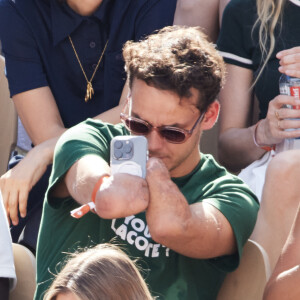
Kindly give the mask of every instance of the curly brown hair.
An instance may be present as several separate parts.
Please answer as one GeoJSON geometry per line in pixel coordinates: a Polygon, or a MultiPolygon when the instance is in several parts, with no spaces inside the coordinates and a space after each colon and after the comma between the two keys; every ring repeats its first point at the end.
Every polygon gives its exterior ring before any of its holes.
{"type": "Polygon", "coordinates": [[[123,52],[124,60],[130,87],[132,87],[133,79],[136,78],[144,81],[150,86],[163,90],[169,90],[174,92],[181,97],[190,97],[192,87],[199,91],[199,99],[197,107],[201,111],[205,111],[208,107],[215,99],[224,83],[225,73],[225,66],[222,58],[217,51],[212,43],[208,42],[206,35],[202,33],[199,27],[172,26],[168,26],[149,36],[144,40],[137,42],[129,41],[124,45],[123,52]]]}

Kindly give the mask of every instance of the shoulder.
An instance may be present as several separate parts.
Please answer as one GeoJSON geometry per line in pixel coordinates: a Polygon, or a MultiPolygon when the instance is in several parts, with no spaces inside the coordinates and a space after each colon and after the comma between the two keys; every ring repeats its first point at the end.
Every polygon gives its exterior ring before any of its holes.
{"type": "Polygon", "coordinates": [[[206,178],[206,182],[209,186],[212,185],[216,188],[220,190],[221,192],[224,191],[238,188],[240,192],[248,194],[257,202],[256,196],[253,193],[248,186],[244,183],[242,179],[226,170],[224,167],[219,165],[215,160],[212,155],[208,154],[202,154],[202,165],[199,171],[202,177],[206,178]]]}
{"type": "Polygon", "coordinates": [[[232,11],[242,11],[249,10],[247,11],[254,9],[252,8],[256,9],[256,0],[231,0],[227,5],[225,9],[225,10],[232,11]]]}
{"type": "Polygon", "coordinates": [[[73,143],[81,143],[90,142],[94,144],[97,143],[105,143],[111,140],[114,136],[127,134],[125,127],[121,124],[114,125],[112,124],[103,122],[99,120],[87,119],[87,120],[76,125],[66,131],[59,139],[57,144],[57,148],[61,147],[66,144],[73,143]]]}
{"type": "Polygon", "coordinates": [[[230,22],[230,20],[234,21],[238,20],[241,24],[247,24],[249,19],[251,19],[252,20],[256,18],[257,12],[256,5],[256,1],[254,0],[231,0],[224,9],[222,26],[225,26],[226,23],[230,22]]]}
{"type": "MultiPolygon", "coordinates": [[[[1,8],[4,7],[11,7],[21,12],[24,10],[25,11],[34,9],[37,6],[34,0],[0,0],[0,4],[1,8]]],[[[42,1],[40,2],[48,2],[46,1],[40,0],[42,1]]]]}
{"type": "Polygon", "coordinates": [[[253,19],[255,21],[257,15],[256,2],[255,0],[231,0],[227,5],[224,10],[222,21],[222,27],[227,25],[227,23],[236,22],[240,23],[242,25],[248,25],[250,19],[252,24],[253,22],[254,24],[253,19]]]}
{"type": "Polygon", "coordinates": [[[221,176],[225,175],[228,173],[225,168],[219,165],[211,154],[205,154],[201,153],[201,157],[202,163],[200,171],[203,175],[203,172],[207,173],[206,175],[212,174],[210,175],[218,179],[221,176]]]}
{"type": "MultiPolygon", "coordinates": [[[[37,4],[34,0],[0,0],[0,26],[3,26],[3,22],[4,23],[10,22],[13,25],[14,22],[19,22],[16,20],[20,20],[22,19],[29,23],[41,14],[40,13],[39,8],[37,4]]],[[[44,5],[48,1],[45,1],[41,0],[40,4],[38,5],[44,5]]]]}

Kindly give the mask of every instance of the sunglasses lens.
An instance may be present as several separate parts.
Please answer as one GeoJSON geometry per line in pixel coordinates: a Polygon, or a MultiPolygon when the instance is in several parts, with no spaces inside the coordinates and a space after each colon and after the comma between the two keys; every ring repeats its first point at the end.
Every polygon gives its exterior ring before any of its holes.
{"type": "Polygon", "coordinates": [[[145,135],[148,134],[149,130],[148,126],[142,122],[136,121],[138,120],[126,119],[125,121],[126,125],[129,129],[131,131],[137,134],[145,135]]]}
{"type": "MultiPolygon", "coordinates": [[[[127,117],[128,118],[123,118],[123,122],[124,121],[126,126],[129,130],[135,134],[140,135],[148,135],[151,130],[151,127],[147,123],[142,120],[130,117],[129,118],[127,117]]],[[[166,128],[162,127],[159,130],[159,134],[170,143],[183,143],[186,139],[186,134],[182,131],[170,128],[166,128]]]]}
{"type": "Polygon", "coordinates": [[[162,136],[168,141],[174,143],[182,143],[185,139],[186,137],[184,133],[183,132],[171,129],[162,129],[160,132],[161,136],[162,136]]]}

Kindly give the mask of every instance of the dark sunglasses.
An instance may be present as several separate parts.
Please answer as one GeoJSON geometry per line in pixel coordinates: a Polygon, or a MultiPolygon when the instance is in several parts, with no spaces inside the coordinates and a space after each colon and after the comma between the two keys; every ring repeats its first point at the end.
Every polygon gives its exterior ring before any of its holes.
{"type": "Polygon", "coordinates": [[[129,116],[125,113],[121,113],[120,117],[126,128],[131,132],[137,135],[142,135],[147,136],[152,130],[156,130],[160,135],[163,138],[167,141],[171,143],[179,144],[180,143],[184,143],[192,134],[198,123],[201,122],[205,114],[206,113],[202,113],[196,121],[194,125],[191,130],[187,130],[176,127],[170,126],[162,126],[156,127],[144,120],[135,117],[129,116]]]}

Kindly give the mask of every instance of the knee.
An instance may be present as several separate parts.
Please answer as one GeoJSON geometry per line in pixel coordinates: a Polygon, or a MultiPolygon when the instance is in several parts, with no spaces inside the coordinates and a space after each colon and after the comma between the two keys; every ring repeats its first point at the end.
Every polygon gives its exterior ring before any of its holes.
{"type": "Polygon", "coordinates": [[[281,184],[285,183],[289,180],[292,182],[298,182],[300,177],[300,151],[295,150],[288,151],[282,152],[276,155],[271,161],[268,167],[266,177],[273,180],[280,181],[281,184]]]}
{"type": "Polygon", "coordinates": [[[295,151],[293,150],[280,153],[273,158],[270,163],[267,170],[265,181],[263,196],[264,202],[268,201],[269,198],[271,204],[274,209],[278,206],[283,209],[288,206],[291,208],[295,208],[298,206],[299,202],[300,187],[299,183],[300,173],[300,151],[295,151]]]}

